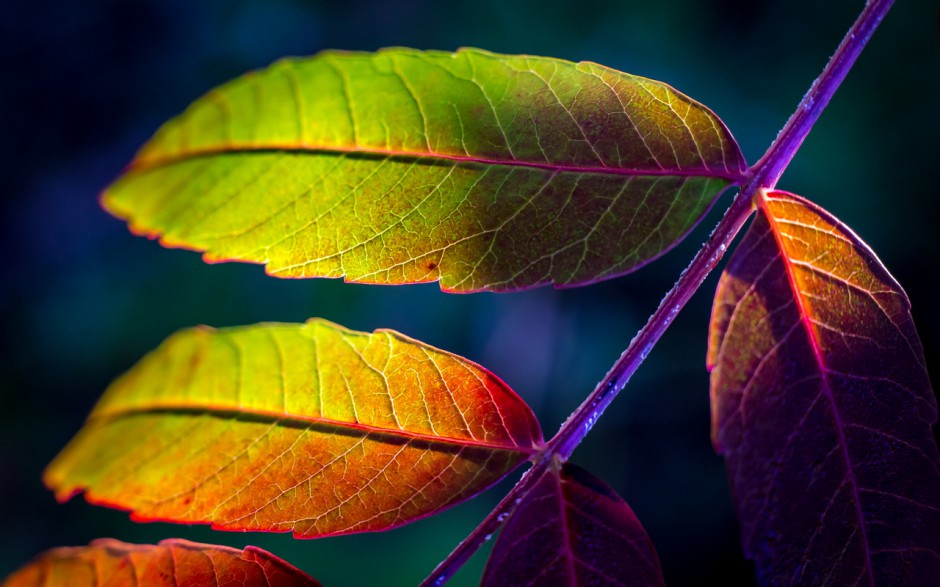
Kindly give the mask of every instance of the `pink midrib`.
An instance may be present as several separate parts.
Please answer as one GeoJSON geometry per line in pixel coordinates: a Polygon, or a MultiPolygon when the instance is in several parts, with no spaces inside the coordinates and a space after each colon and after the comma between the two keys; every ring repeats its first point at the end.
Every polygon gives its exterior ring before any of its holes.
{"type": "Polygon", "coordinates": [[[561,172],[591,173],[630,176],[708,177],[738,183],[743,179],[746,171],[743,157],[738,154],[736,171],[729,170],[726,163],[722,162],[722,170],[717,170],[709,167],[678,169],[663,168],[617,167],[602,165],[575,165],[483,157],[432,152],[421,152],[363,147],[359,146],[347,147],[337,146],[319,147],[267,144],[262,146],[217,147],[183,151],[173,156],[146,157],[142,160],[136,159],[130,164],[128,171],[146,171],[192,159],[230,154],[261,153],[281,153],[343,155],[351,154],[416,159],[434,159],[486,165],[515,166],[561,172]]]}
{"type": "MultiPolygon", "coordinates": [[[[849,455],[842,420],[829,381],[828,370],[818,336],[813,325],[809,320],[809,316],[797,283],[793,267],[782,240],[782,236],[775,219],[769,210],[767,194],[759,194],[756,200],[766,217],[780,254],[791,290],[800,315],[800,320],[807,335],[807,339],[812,350],[823,382],[822,391],[828,401],[837,431],[840,448],[846,467],[846,474],[852,489],[852,493],[865,555],[866,568],[870,586],[875,587],[874,574],[871,564],[871,553],[864,516],[862,511],[858,483],[852,467],[852,460],[849,455]]],[[[785,201],[791,201],[787,197],[785,201]]]]}
{"type": "Polygon", "coordinates": [[[563,546],[567,552],[566,561],[566,569],[570,578],[572,587],[578,584],[578,577],[575,560],[576,556],[574,550],[574,537],[571,532],[569,514],[568,502],[563,480],[561,466],[556,462],[548,474],[552,474],[554,478],[554,488],[558,494],[559,502],[559,513],[561,529],[565,537],[563,546]]]}
{"type": "MultiPolygon", "coordinates": [[[[537,452],[542,443],[541,435],[535,432],[533,422],[529,422],[527,440],[532,442],[532,446],[526,446],[510,441],[504,444],[450,436],[442,436],[400,429],[382,427],[354,422],[349,422],[320,417],[285,413],[233,406],[191,405],[166,403],[137,407],[122,408],[102,413],[93,413],[89,419],[89,423],[96,420],[105,421],[117,420],[126,416],[160,413],[172,413],[202,415],[218,415],[227,414],[256,417],[266,420],[303,424],[316,424],[365,433],[392,436],[438,444],[451,444],[461,447],[475,447],[493,450],[516,452],[529,456],[537,452]]],[[[506,435],[512,438],[512,433],[506,429],[506,435]]]]}

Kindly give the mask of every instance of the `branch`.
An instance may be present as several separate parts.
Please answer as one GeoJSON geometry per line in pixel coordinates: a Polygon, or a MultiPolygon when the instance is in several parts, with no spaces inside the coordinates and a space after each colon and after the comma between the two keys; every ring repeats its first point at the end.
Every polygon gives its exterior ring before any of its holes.
{"type": "Polygon", "coordinates": [[[723,256],[753,210],[753,198],[759,191],[775,187],[778,180],[895,0],[870,0],[850,29],[818,78],[814,81],[797,108],[761,159],[751,169],[743,186],[708,239],[645,325],[596,388],[563,424],[556,435],[550,440],[536,462],[509,493],[472,533],[421,583],[421,587],[438,587],[444,584],[500,526],[543,472],[554,454],[567,459],[617,395],[624,387],[665,331],[723,256]]]}
{"type": "Polygon", "coordinates": [[[865,8],[846,35],[820,75],[813,83],[802,99],[797,109],[777,136],[765,154],[753,168],[753,177],[763,188],[770,189],[775,187],[780,177],[855,62],[857,58],[893,4],[895,0],[869,0],[865,8]]]}
{"type": "Polygon", "coordinates": [[[724,254],[750,214],[754,195],[760,190],[774,188],[778,180],[889,9],[895,0],[871,0],[850,29],[820,75],[813,83],[790,118],[764,155],[750,171],[749,178],[709,238],[651,317],[601,382],[548,443],[546,449],[567,458],[617,394],[622,390],[664,332],[724,254]]]}

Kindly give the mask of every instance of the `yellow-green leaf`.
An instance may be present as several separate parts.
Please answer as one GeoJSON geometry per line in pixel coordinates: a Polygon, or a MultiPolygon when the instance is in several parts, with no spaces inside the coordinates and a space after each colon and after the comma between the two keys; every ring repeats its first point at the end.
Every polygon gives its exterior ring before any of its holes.
{"type": "Polygon", "coordinates": [[[510,290],[549,284],[578,285],[630,272],[673,247],[703,215],[723,188],[741,178],[746,163],[731,135],[713,112],[664,84],[589,63],[525,56],[504,56],[467,48],[456,53],[390,49],[375,54],[330,52],[310,58],[284,60],[211,91],[166,125],[144,146],[125,174],[104,192],[103,205],[139,233],[160,238],[163,244],[203,251],[208,261],[235,260],[265,264],[269,274],[280,277],[344,277],[351,282],[388,283],[436,281],[449,291],[510,290]]]}
{"type": "Polygon", "coordinates": [[[83,491],[88,501],[132,511],[135,519],[206,523],[224,529],[290,532],[306,537],[391,528],[446,508],[485,489],[531,455],[542,442],[540,429],[528,406],[496,377],[474,363],[385,329],[369,334],[350,331],[319,319],[303,324],[269,324],[218,330],[198,328],[176,333],[108,388],[81,431],[45,471],[45,481],[61,501],[83,491]]]}

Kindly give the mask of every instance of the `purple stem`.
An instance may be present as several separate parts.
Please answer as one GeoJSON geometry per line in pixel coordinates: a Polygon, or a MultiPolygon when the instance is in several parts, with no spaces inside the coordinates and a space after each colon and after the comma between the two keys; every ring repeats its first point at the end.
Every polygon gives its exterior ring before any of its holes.
{"type": "Polygon", "coordinates": [[[529,469],[525,473],[511,490],[474,530],[435,569],[431,574],[420,583],[419,587],[439,587],[445,584],[453,575],[499,528],[505,520],[515,509],[518,504],[531,487],[541,476],[550,460],[548,452],[544,452],[537,462],[529,469]]]}
{"type": "Polygon", "coordinates": [[[751,170],[747,181],[704,246],[697,254],[646,324],[639,332],[605,377],[547,444],[546,450],[567,458],[613,399],[624,387],[666,329],[722,257],[751,212],[753,196],[761,189],[773,189],[787,166],[895,0],[871,0],[851,27],[819,77],[815,80],[786,124],[763,156],[751,170]]]}
{"type": "Polygon", "coordinates": [[[751,168],[746,182],[708,239],[645,325],[596,388],[563,424],[558,432],[546,445],[534,464],[499,504],[467,538],[421,583],[421,587],[437,587],[444,584],[501,525],[536,479],[540,478],[553,455],[567,459],[642,363],[658,340],[723,256],[753,210],[753,198],[761,190],[772,189],[878,26],[895,0],[870,0],[850,29],[820,75],[813,83],[795,111],[762,158],[751,168]]]}
{"type": "Polygon", "coordinates": [[[865,8],[846,35],[820,75],[813,83],[801,101],[798,107],[764,155],[752,169],[752,177],[763,187],[767,189],[773,188],[799,148],[809,132],[854,64],[857,58],[893,4],[895,0],[868,0],[865,8]]]}

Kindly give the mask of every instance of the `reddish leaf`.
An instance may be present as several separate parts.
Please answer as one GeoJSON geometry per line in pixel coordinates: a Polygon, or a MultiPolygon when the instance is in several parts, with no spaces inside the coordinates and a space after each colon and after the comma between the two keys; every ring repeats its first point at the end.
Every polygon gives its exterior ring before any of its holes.
{"type": "Polygon", "coordinates": [[[510,290],[549,284],[578,285],[630,272],[669,250],[693,227],[727,185],[741,178],[746,167],[738,146],[720,120],[706,108],[664,84],[591,64],[528,56],[506,56],[470,49],[449,53],[394,48],[374,54],[329,52],[309,58],[285,60],[212,90],[180,116],[164,125],[101,199],[105,207],[140,233],[159,238],[163,244],[203,251],[208,261],[237,260],[265,264],[269,274],[280,277],[343,277],[351,281],[386,284],[437,281],[449,291],[510,290]]]}
{"type": "Polygon", "coordinates": [[[197,543],[179,539],[162,540],[158,545],[134,545],[111,539],[94,540],[88,547],[63,547],[47,551],[6,579],[2,587],[177,587],[182,586],[205,587],[218,586],[299,587],[304,586],[319,587],[320,583],[281,559],[259,548],[248,546],[242,551],[228,547],[197,543]]]}
{"type": "Polygon", "coordinates": [[[218,330],[200,328],[178,332],[111,386],[81,431],[46,470],[45,481],[62,501],[83,490],[88,501],[130,510],[136,519],[204,523],[231,530],[291,531],[301,537],[387,529],[436,512],[482,491],[532,454],[543,438],[530,409],[494,375],[474,363],[385,329],[369,334],[350,331],[319,319],[303,324],[271,324],[218,330]]]}
{"type": "Polygon", "coordinates": [[[663,585],[661,570],[654,547],[632,510],[612,489],[591,474],[571,464],[557,465],[556,461],[533,487],[507,522],[498,539],[486,567],[481,585],[488,586],[570,586],[618,585],[644,587],[663,585]]]}
{"type": "Polygon", "coordinates": [[[744,552],[756,561],[762,584],[835,585],[929,585],[940,579],[940,457],[930,428],[938,412],[905,294],[871,251],[851,230],[813,203],[784,192],[771,192],[758,197],[759,213],[720,280],[713,311],[708,360],[712,373],[713,440],[718,451],[725,455],[743,531],[744,552]]]}

